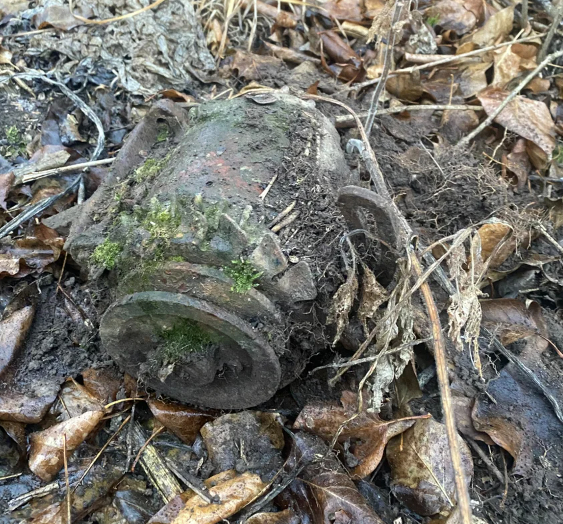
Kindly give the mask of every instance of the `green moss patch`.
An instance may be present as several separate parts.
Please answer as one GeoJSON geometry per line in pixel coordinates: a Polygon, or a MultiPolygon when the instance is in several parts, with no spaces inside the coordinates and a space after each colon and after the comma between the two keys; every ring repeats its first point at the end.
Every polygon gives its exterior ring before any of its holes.
{"type": "Polygon", "coordinates": [[[162,344],[159,348],[160,354],[163,362],[176,362],[187,354],[203,351],[211,344],[212,340],[210,334],[202,328],[195,322],[189,320],[185,320],[175,324],[171,329],[163,329],[159,334],[162,340],[162,344]]]}
{"type": "Polygon", "coordinates": [[[240,259],[232,261],[231,266],[224,268],[225,274],[231,278],[234,282],[231,290],[238,293],[246,293],[259,284],[255,281],[263,274],[255,269],[249,261],[240,259]]]}
{"type": "Polygon", "coordinates": [[[108,237],[104,242],[96,247],[92,255],[92,262],[97,265],[109,270],[114,269],[121,255],[122,247],[118,243],[110,241],[108,237]]]}

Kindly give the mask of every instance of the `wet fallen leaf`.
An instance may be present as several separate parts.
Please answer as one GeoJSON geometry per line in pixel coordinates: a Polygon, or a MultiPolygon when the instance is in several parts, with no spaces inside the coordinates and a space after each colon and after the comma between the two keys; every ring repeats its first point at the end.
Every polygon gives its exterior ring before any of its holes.
{"type": "Polygon", "coordinates": [[[419,417],[409,417],[401,419],[388,421],[381,420],[378,415],[364,411],[357,416],[357,396],[353,393],[348,391],[343,393],[341,404],[333,403],[316,403],[308,404],[300,413],[294,424],[294,428],[308,431],[317,435],[330,442],[342,426],[338,441],[343,444],[350,439],[352,443],[350,450],[359,463],[351,470],[354,475],[361,478],[365,477],[374,471],[381,461],[387,442],[393,437],[403,432],[413,425],[419,417]]]}
{"type": "Polygon", "coordinates": [[[209,494],[213,497],[218,497],[220,502],[208,504],[197,495],[189,499],[173,521],[173,524],[214,524],[220,522],[241,510],[259,495],[266,486],[257,474],[246,472],[209,489],[209,494]]]}
{"type": "Polygon", "coordinates": [[[481,92],[486,89],[488,84],[486,76],[487,70],[491,67],[492,63],[488,62],[478,62],[476,63],[471,63],[460,67],[461,72],[459,76],[459,86],[461,92],[465,98],[471,97],[481,92]]]}
{"type": "Polygon", "coordinates": [[[98,411],[102,409],[103,405],[99,398],[94,395],[84,386],[72,379],[68,379],[63,385],[59,394],[61,409],[60,407],[61,415],[59,420],[67,420],[81,415],[89,411],[98,411]]]}
{"type": "Polygon", "coordinates": [[[157,420],[180,439],[189,445],[193,443],[203,425],[217,417],[216,413],[211,411],[193,408],[177,403],[166,402],[158,400],[150,400],[148,403],[150,409],[157,420]]]}
{"type": "MultiPolygon", "coordinates": [[[[495,443],[507,450],[514,458],[513,474],[527,477],[533,474],[538,463],[543,464],[545,468],[557,468],[558,457],[553,452],[561,447],[561,421],[556,417],[552,405],[534,382],[511,362],[502,370],[497,378],[489,383],[487,389],[488,396],[477,399],[472,415],[474,425],[477,430],[487,433],[495,443]],[[553,461],[554,466],[548,466],[553,461]]],[[[542,350],[529,342],[519,356],[520,361],[546,386],[549,393],[559,404],[563,406],[563,386],[561,382],[560,368],[552,360],[560,358],[556,355],[550,355],[550,349],[542,350]]]]}
{"type": "Polygon", "coordinates": [[[480,301],[482,313],[482,324],[491,331],[497,333],[500,337],[501,342],[505,345],[512,343],[523,338],[534,336],[534,344],[535,343],[543,346],[542,351],[549,343],[542,338],[533,335],[547,336],[547,330],[541,309],[541,306],[536,302],[530,300],[528,304],[516,299],[486,299],[480,301]]]}
{"type": "Polygon", "coordinates": [[[23,343],[34,318],[35,308],[31,305],[23,308],[11,314],[0,321],[0,376],[4,372],[16,356],[23,343]]]}
{"type": "Polygon", "coordinates": [[[544,79],[539,77],[536,77],[524,88],[533,92],[531,93],[537,94],[546,92],[550,89],[551,83],[549,79],[544,79]]]}
{"type": "Polygon", "coordinates": [[[90,392],[99,400],[104,404],[114,401],[121,386],[122,380],[120,376],[111,369],[107,368],[95,369],[92,368],[82,371],[82,375],[84,387],[90,392]]]}
{"type": "Polygon", "coordinates": [[[35,424],[40,422],[56,399],[59,388],[58,383],[35,383],[27,388],[25,393],[14,391],[7,389],[0,390],[0,420],[20,422],[28,424],[35,424]]]}
{"type": "Polygon", "coordinates": [[[514,7],[510,6],[497,12],[490,17],[480,29],[473,34],[470,38],[472,42],[482,47],[488,46],[493,44],[505,37],[509,35],[512,30],[514,19],[514,7]]]}
{"type": "MultiPolygon", "coordinates": [[[[495,119],[498,124],[526,139],[530,140],[542,149],[547,155],[551,155],[555,145],[555,133],[553,121],[548,108],[543,102],[532,100],[523,96],[516,96],[495,119]]],[[[493,88],[488,88],[477,95],[485,111],[489,115],[496,110],[508,95],[508,92],[493,88]]]]}
{"type": "Polygon", "coordinates": [[[418,71],[408,75],[398,75],[388,79],[386,83],[386,89],[393,95],[403,100],[416,101],[421,97],[424,91],[420,81],[420,74],[418,71]]]}
{"type": "Polygon", "coordinates": [[[349,321],[349,314],[357,294],[358,286],[357,278],[354,270],[350,269],[346,282],[342,284],[333,297],[331,306],[327,316],[327,325],[336,324],[336,333],[333,342],[333,346],[339,341],[349,321]]]}
{"type": "Polygon", "coordinates": [[[318,33],[322,44],[321,48],[335,63],[327,65],[323,54],[321,54],[321,62],[326,71],[340,79],[351,82],[360,82],[365,78],[366,72],[363,66],[363,62],[356,52],[334,31],[322,31],[318,33]]]}
{"type": "Polygon", "coordinates": [[[300,524],[300,519],[291,509],[287,509],[282,511],[274,513],[259,513],[252,516],[246,520],[246,524],[300,524]]]}
{"type": "Polygon", "coordinates": [[[466,34],[474,28],[478,20],[476,15],[466,8],[463,1],[449,0],[441,0],[426,10],[425,14],[427,18],[437,19],[436,23],[445,30],[453,30],[459,35],[466,34]]]}
{"type": "Polygon", "coordinates": [[[280,442],[283,442],[283,435],[280,423],[272,417],[258,412],[246,411],[240,413],[226,414],[204,425],[200,430],[211,461],[216,471],[222,471],[230,469],[236,469],[240,471],[248,470],[259,473],[263,478],[272,478],[279,470],[283,463],[280,450],[280,442]],[[241,445],[246,450],[243,458],[240,453],[241,445]]]}
{"type": "Polygon", "coordinates": [[[455,414],[456,426],[459,432],[469,438],[482,441],[490,445],[494,444],[494,441],[485,433],[476,430],[473,423],[472,415],[472,411],[475,404],[475,399],[462,396],[454,396],[452,398],[452,407],[455,414]]]}
{"type": "Polygon", "coordinates": [[[344,523],[383,524],[382,520],[373,511],[368,505],[340,463],[319,437],[301,431],[295,433],[290,457],[286,466],[289,471],[304,464],[308,464],[302,471],[298,478],[294,480],[288,489],[278,497],[280,505],[285,508],[289,507],[301,517],[301,522],[311,522],[315,524],[344,523]]]}
{"type": "MultiPolygon", "coordinates": [[[[391,468],[391,488],[394,495],[411,510],[423,516],[428,516],[451,509],[455,504],[455,487],[453,467],[451,463],[446,427],[430,418],[418,420],[413,427],[404,432],[401,436],[391,440],[388,445],[386,455],[391,468]]],[[[461,437],[457,435],[463,469],[468,485],[473,475],[473,465],[470,451],[461,437]]]]}
{"type": "Polygon", "coordinates": [[[505,47],[507,48],[501,48],[494,53],[494,76],[490,87],[503,88],[511,81],[518,76],[521,69],[521,57],[512,50],[510,46],[505,47]]]}
{"type": "Polygon", "coordinates": [[[52,480],[63,466],[63,438],[66,437],[66,446],[67,458],[90,435],[104,416],[104,411],[88,411],[88,412],[55,425],[45,430],[30,434],[30,448],[29,469],[45,482],[52,480]]]}
{"type": "Polygon", "coordinates": [[[30,524],[67,524],[67,518],[66,501],[62,501],[50,505],[34,517],[30,524]]]}

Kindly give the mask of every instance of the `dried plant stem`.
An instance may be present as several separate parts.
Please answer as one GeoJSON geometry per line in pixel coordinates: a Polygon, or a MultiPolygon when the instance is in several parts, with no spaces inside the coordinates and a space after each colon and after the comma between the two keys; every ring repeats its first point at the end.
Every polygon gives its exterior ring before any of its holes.
{"type": "MultiPolygon", "coordinates": [[[[458,437],[453,408],[449,383],[445,344],[442,333],[438,310],[428,283],[424,282],[421,286],[421,290],[426,306],[431,324],[434,343],[434,353],[443,413],[445,422],[454,474],[458,503],[463,524],[471,524],[471,510],[466,480],[463,470],[458,442],[458,437]]],[[[410,250],[409,259],[415,274],[420,278],[422,274],[422,268],[414,252],[410,250]]]]}
{"type": "Polygon", "coordinates": [[[71,524],[72,520],[71,515],[71,493],[69,484],[68,467],[67,455],[66,438],[66,434],[62,434],[63,447],[63,451],[64,471],[65,477],[66,495],[67,517],[67,524],[71,524]]]}
{"type": "MultiPolygon", "coordinates": [[[[114,162],[115,158],[106,158],[108,159],[97,160],[55,168],[45,170],[27,174],[23,176],[19,182],[21,184],[40,179],[46,177],[74,171],[97,166],[110,164],[114,162]]],[[[16,186],[18,183],[16,179],[16,186]]]]}
{"type": "Polygon", "coordinates": [[[466,147],[473,138],[474,138],[493,122],[494,120],[534,77],[552,61],[563,55],[563,50],[560,50],[546,57],[535,69],[520,82],[494,111],[473,131],[459,141],[456,147],[466,147]]]}
{"type": "Polygon", "coordinates": [[[525,30],[527,28],[528,24],[528,0],[522,0],[521,21],[521,29],[525,30]]]}
{"type": "Polygon", "coordinates": [[[467,441],[470,445],[483,461],[489,470],[497,479],[503,486],[505,482],[505,478],[500,471],[492,461],[481,448],[476,441],[470,438],[467,438],[467,441]]]}
{"type": "Polygon", "coordinates": [[[549,29],[540,51],[538,54],[538,60],[543,60],[546,55],[552,40],[563,18],[563,0],[559,0],[557,7],[554,6],[553,21],[549,29]]]}
{"type": "Polygon", "coordinates": [[[69,0],[69,8],[71,13],[73,17],[81,21],[86,24],[101,25],[130,18],[137,15],[141,13],[155,8],[161,4],[166,0],[157,0],[149,5],[132,12],[123,15],[102,20],[92,20],[75,14],[73,10],[73,0],[69,0]]]}
{"type": "MultiPolygon", "coordinates": [[[[394,71],[389,74],[388,78],[401,74],[413,73],[413,72],[434,67],[440,65],[466,59],[475,56],[510,45],[537,40],[545,34],[539,34],[531,37],[527,37],[487,47],[458,55],[449,55],[439,60],[415,66],[405,68],[394,71]]],[[[351,91],[356,91],[365,87],[377,84],[381,80],[382,76],[380,77],[360,83],[354,85],[347,90],[351,91]]]]}

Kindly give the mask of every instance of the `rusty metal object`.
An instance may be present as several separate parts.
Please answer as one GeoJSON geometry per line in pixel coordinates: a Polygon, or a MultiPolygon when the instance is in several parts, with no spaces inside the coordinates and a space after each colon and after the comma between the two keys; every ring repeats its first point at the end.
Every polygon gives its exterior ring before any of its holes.
{"type": "Polygon", "coordinates": [[[292,204],[296,187],[305,180],[320,191],[337,216],[336,192],[351,181],[335,129],[313,104],[275,91],[266,98],[250,97],[204,104],[190,113],[189,121],[170,103],[155,108],[133,133],[116,160],[113,174],[85,206],[85,216],[73,225],[67,246],[74,259],[93,277],[103,272],[98,246],[118,246],[119,254],[111,262],[114,302],[102,318],[100,332],[104,347],[124,370],[159,392],[187,402],[218,408],[246,408],[267,400],[282,386],[294,379],[318,347],[287,348],[288,333],[296,318],[305,318],[316,298],[321,275],[314,273],[305,259],[290,265],[278,236],[267,227],[287,207],[295,213],[312,213],[309,201],[292,204]],[[158,130],[167,125],[168,135],[166,150],[158,154],[158,130]],[[156,171],[146,176],[148,162],[156,171]],[[269,191],[265,206],[264,189],[269,191]],[[141,162],[144,153],[150,161],[141,162]]]}

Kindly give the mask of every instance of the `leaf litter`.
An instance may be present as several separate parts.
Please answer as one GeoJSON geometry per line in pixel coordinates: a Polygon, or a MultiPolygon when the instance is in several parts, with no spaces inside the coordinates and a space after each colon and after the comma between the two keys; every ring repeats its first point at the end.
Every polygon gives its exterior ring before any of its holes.
{"type": "MultiPolygon", "coordinates": [[[[563,460],[560,452],[561,360],[560,269],[561,184],[561,56],[554,56],[472,142],[472,149],[452,149],[510,97],[521,80],[562,43],[559,35],[543,50],[551,17],[540,4],[529,6],[528,24],[521,24],[520,7],[439,0],[405,11],[393,22],[393,4],[378,2],[267,3],[164,0],[140,12],[110,2],[69,6],[56,2],[1,2],[0,228],[32,206],[62,194],[83,173],[84,185],[3,236],[0,248],[0,299],[3,358],[0,424],[20,460],[1,474],[0,503],[32,522],[67,522],[64,463],[68,461],[72,517],[85,522],[136,518],[158,522],[219,522],[251,509],[247,522],[390,522],[428,514],[430,522],[469,523],[459,506],[453,479],[461,473],[472,482],[473,522],[560,520],[563,509],[554,497],[563,460]],[[72,171],[72,164],[85,162],[101,136],[104,158],[111,160],[156,97],[172,99],[187,109],[202,102],[258,88],[265,90],[285,87],[345,101],[363,120],[379,83],[378,112],[398,109],[394,114],[377,114],[370,141],[394,201],[412,229],[418,254],[448,255],[427,281],[449,330],[447,357],[458,430],[472,443],[469,449],[460,441],[463,472],[454,471],[437,395],[431,325],[416,293],[407,254],[381,245],[395,257],[394,267],[381,268],[371,243],[385,237],[373,217],[364,217],[365,237],[353,236],[353,268],[336,258],[324,270],[334,274],[331,306],[315,320],[332,327],[323,352],[302,368],[326,367],[331,387],[318,396],[312,381],[301,405],[284,389],[267,406],[226,415],[145,395],[144,384],[126,383],[102,351],[94,328],[110,301],[106,283],[86,280],[63,246],[71,224],[62,211],[89,197],[109,172],[104,166],[72,171]],[[61,79],[99,114],[103,134],[85,118],[85,110],[30,73],[61,79]],[[137,485],[127,469],[137,453],[161,458],[164,470],[152,477],[150,460],[135,474],[146,479],[137,485]],[[129,416],[142,421],[144,445],[132,446],[129,416]],[[160,482],[171,477],[182,490],[166,504],[160,482]],[[24,472],[26,440],[31,442],[28,466],[37,476],[7,478],[24,472]],[[78,481],[84,472],[87,488],[96,487],[96,495],[83,499],[78,481]],[[379,490],[392,501],[383,508],[366,494],[379,490]],[[99,473],[110,456],[116,470],[104,480],[99,473]],[[31,306],[25,299],[31,287],[39,291],[31,306]],[[63,167],[69,171],[44,177],[44,171],[63,167]],[[23,502],[13,502],[24,490],[32,494],[23,502]],[[34,494],[58,481],[55,490],[34,494]],[[146,487],[157,486],[147,499],[146,487]]],[[[371,172],[364,162],[349,152],[347,159],[368,188],[371,172]]],[[[359,138],[357,127],[341,126],[342,144],[359,138]]],[[[334,122],[347,116],[319,101],[318,105],[334,122]]],[[[291,239],[281,234],[291,258],[291,239]]]]}

